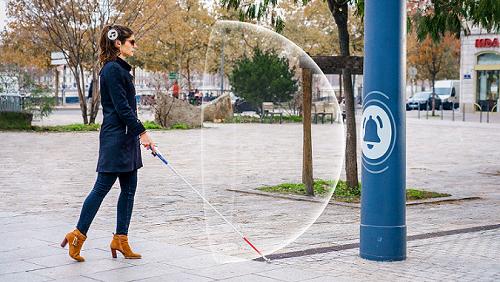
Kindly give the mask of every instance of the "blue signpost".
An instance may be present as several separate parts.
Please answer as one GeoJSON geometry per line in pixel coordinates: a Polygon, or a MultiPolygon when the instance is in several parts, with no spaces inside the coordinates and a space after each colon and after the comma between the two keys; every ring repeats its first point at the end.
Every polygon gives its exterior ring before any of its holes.
{"type": "Polygon", "coordinates": [[[406,256],[406,236],[405,203],[406,170],[405,109],[404,104],[405,90],[405,49],[406,9],[404,0],[366,0],[365,5],[365,41],[363,109],[361,137],[362,155],[362,188],[360,242],[360,256],[365,259],[381,261],[389,261],[404,260],[406,256]]]}

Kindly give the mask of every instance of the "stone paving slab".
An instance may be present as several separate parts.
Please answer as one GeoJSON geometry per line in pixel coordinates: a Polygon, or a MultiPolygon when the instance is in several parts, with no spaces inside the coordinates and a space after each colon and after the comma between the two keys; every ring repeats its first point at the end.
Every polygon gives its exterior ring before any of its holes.
{"type": "Polygon", "coordinates": [[[279,266],[275,264],[269,264],[261,262],[247,261],[243,262],[223,264],[201,269],[191,270],[185,272],[197,275],[213,279],[220,280],[247,275],[249,274],[262,273],[266,271],[275,270],[279,268],[283,271],[287,271],[290,269],[284,269],[279,266]]]}
{"type": "Polygon", "coordinates": [[[12,261],[10,262],[5,262],[1,264],[0,265],[0,275],[5,274],[20,272],[24,272],[31,271],[43,268],[42,266],[32,263],[21,261],[12,261]]]}
{"type": "Polygon", "coordinates": [[[79,275],[81,276],[74,276],[62,278],[60,279],[52,280],[50,281],[59,282],[64,282],[69,281],[74,282],[72,281],[79,282],[95,282],[98,280],[93,279],[83,276],[79,275]]]}
{"type": "MultiPolygon", "coordinates": [[[[12,273],[0,275],[0,280],[5,281],[27,282],[35,282],[50,281],[54,281],[52,278],[40,276],[32,273],[30,272],[15,272],[17,273],[12,273]]],[[[84,280],[79,280],[82,281],[86,281],[84,280]]]]}
{"type": "Polygon", "coordinates": [[[167,281],[180,282],[202,282],[215,281],[215,280],[197,275],[182,272],[178,273],[173,273],[165,275],[158,276],[137,281],[146,282],[163,282],[167,281]]]}
{"type": "Polygon", "coordinates": [[[393,280],[424,280],[435,281],[450,280],[471,281],[475,280],[488,281],[497,281],[500,276],[500,229],[488,231],[453,235],[436,238],[413,241],[408,242],[408,259],[400,262],[375,262],[362,259],[358,256],[359,249],[336,252],[279,260],[274,260],[275,264],[293,266],[300,269],[305,269],[333,276],[340,281],[346,280],[354,281],[393,280]]]}
{"type": "Polygon", "coordinates": [[[61,252],[57,248],[53,247],[48,248],[32,247],[24,247],[22,248],[18,248],[14,250],[6,251],[1,252],[0,260],[0,264],[2,263],[6,263],[10,261],[19,261],[25,259],[36,258],[55,255],[59,254],[61,252]]]}
{"type": "Polygon", "coordinates": [[[218,255],[211,253],[204,255],[199,255],[185,258],[171,257],[169,259],[162,261],[166,264],[175,266],[180,267],[185,269],[194,270],[201,268],[206,268],[218,265],[223,261],[234,259],[234,258],[222,255],[218,255]]]}
{"type": "Polygon", "coordinates": [[[278,280],[271,278],[270,278],[256,274],[249,274],[247,275],[239,276],[226,279],[218,280],[216,281],[233,282],[271,282],[284,281],[282,280],[278,280]]]}
{"type": "Polygon", "coordinates": [[[64,278],[80,275],[85,276],[91,275],[98,272],[109,271],[118,269],[122,269],[131,267],[132,265],[117,260],[105,259],[98,259],[100,260],[89,261],[85,261],[85,263],[74,263],[62,265],[54,267],[46,268],[32,271],[31,273],[42,276],[48,277],[53,279],[64,278]]]}
{"type": "Polygon", "coordinates": [[[104,281],[125,281],[131,281],[145,279],[168,274],[181,272],[182,268],[167,265],[160,263],[149,263],[147,264],[131,267],[115,269],[109,271],[105,271],[99,272],[92,274],[87,274],[84,276],[94,279],[104,281]]]}
{"type": "MultiPolygon", "coordinates": [[[[62,254],[59,249],[57,255],[48,256],[33,258],[24,259],[24,261],[45,267],[53,267],[70,264],[73,264],[74,262],[68,259],[68,254],[62,254]]],[[[110,257],[110,251],[105,251],[98,249],[88,249],[86,246],[85,253],[85,258],[90,261],[93,261],[102,259],[106,259],[110,257]]]]}
{"type": "Polygon", "coordinates": [[[318,273],[316,273],[308,271],[296,269],[291,269],[285,272],[281,269],[277,269],[269,271],[261,272],[260,271],[259,275],[275,279],[286,281],[301,281],[308,280],[320,277],[321,275],[318,273]]]}

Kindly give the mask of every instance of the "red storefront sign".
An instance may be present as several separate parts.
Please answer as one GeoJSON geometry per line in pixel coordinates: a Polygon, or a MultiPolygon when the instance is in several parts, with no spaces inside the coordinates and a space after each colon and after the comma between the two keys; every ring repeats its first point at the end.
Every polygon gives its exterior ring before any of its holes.
{"type": "Polygon", "coordinates": [[[476,39],[475,43],[475,47],[478,48],[499,47],[500,47],[500,43],[498,39],[498,38],[491,39],[487,38],[488,39],[476,39]]]}

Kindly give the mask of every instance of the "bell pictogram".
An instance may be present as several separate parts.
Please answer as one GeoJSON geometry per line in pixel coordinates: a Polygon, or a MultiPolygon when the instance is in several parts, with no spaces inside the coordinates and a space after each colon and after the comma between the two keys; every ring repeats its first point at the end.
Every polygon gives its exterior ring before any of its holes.
{"type": "Polygon", "coordinates": [[[370,116],[368,120],[365,125],[365,132],[363,140],[367,145],[368,148],[371,149],[374,147],[375,143],[380,143],[381,141],[378,135],[378,126],[376,121],[370,116]]]}

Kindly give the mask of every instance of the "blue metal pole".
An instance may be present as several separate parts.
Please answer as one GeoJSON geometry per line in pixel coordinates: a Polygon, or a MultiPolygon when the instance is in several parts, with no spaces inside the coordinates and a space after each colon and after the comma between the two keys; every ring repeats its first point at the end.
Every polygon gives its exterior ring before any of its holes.
{"type": "Polygon", "coordinates": [[[405,108],[404,104],[405,90],[405,68],[406,52],[405,48],[406,20],[406,8],[404,0],[365,0],[365,40],[363,114],[361,127],[362,165],[362,191],[360,237],[360,256],[365,259],[381,261],[391,261],[404,260],[406,256],[406,211],[405,201],[406,169],[405,108]]]}

